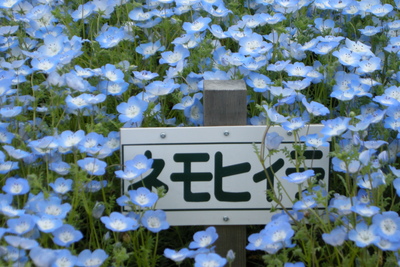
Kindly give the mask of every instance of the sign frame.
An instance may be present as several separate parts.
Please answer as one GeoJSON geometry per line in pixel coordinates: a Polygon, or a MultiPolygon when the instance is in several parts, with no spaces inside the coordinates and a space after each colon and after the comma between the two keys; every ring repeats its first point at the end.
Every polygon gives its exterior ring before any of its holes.
{"type": "MultiPolygon", "coordinates": [[[[183,151],[187,148],[193,148],[195,153],[197,147],[206,147],[211,151],[215,146],[217,150],[224,150],[224,146],[234,146],[241,147],[241,144],[251,145],[254,151],[254,145],[261,145],[266,129],[266,125],[261,126],[216,126],[194,127],[176,127],[166,128],[162,127],[152,128],[121,128],[121,161],[123,165],[126,160],[132,159],[134,155],[133,151],[143,151],[144,148],[149,148],[158,149],[159,155],[163,153],[167,153],[163,148],[176,146],[180,146],[183,151]]],[[[273,214],[270,211],[272,206],[266,207],[244,207],[240,205],[236,208],[227,208],[225,204],[219,207],[187,209],[181,207],[175,208],[176,204],[172,203],[163,203],[164,198],[162,198],[156,207],[164,210],[167,214],[167,220],[172,225],[235,225],[266,224],[270,219],[273,214]]],[[[295,137],[292,133],[285,130],[279,126],[271,126],[267,132],[277,132],[280,136],[284,137],[281,146],[291,146],[295,141],[295,137]]],[[[322,152],[324,158],[320,162],[325,175],[324,181],[327,186],[329,183],[329,147],[317,149],[322,152]]],[[[319,125],[310,125],[299,130],[298,135],[312,134],[319,133],[323,126],[319,125]]],[[[173,172],[182,172],[184,163],[175,161],[179,169],[173,172]]],[[[122,193],[127,192],[127,182],[122,180],[122,193]]],[[[212,151],[207,164],[212,164],[215,151],[212,151]]],[[[222,168],[235,164],[240,163],[240,160],[234,163],[222,163],[222,168]]],[[[175,182],[176,186],[182,187],[184,182],[180,183],[175,182]]],[[[202,162],[196,162],[196,166],[199,168],[202,162]]],[[[258,169],[262,170],[262,166],[259,161],[258,169]]],[[[295,184],[290,184],[297,190],[298,186],[295,184]]],[[[139,180],[144,178],[148,173],[145,173],[139,180]]],[[[196,169],[196,173],[205,171],[196,169]]],[[[192,184],[197,185],[201,184],[200,181],[192,184]]],[[[161,173],[160,176],[166,177],[166,175],[161,173]]],[[[282,178],[281,182],[287,185],[282,178]]],[[[291,205],[286,207],[291,210],[291,205]]],[[[214,176],[214,171],[210,171],[214,176]]],[[[172,174],[169,170],[167,174],[172,174]]],[[[155,154],[154,158],[159,157],[155,154]]]]}

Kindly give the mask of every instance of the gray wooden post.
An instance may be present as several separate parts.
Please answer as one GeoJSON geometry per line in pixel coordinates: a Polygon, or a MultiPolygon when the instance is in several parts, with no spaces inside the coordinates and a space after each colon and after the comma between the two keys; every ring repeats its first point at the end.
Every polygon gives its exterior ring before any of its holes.
{"type": "MultiPolygon", "coordinates": [[[[242,80],[204,80],[203,93],[204,117],[204,126],[245,125],[247,124],[247,103],[246,99],[247,95],[245,82],[242,80]]],[[[219,237],[216,243],[216,250],[219,255],[225,257],[229,249],[232,249],[235,254],[235,260],[232,266],[237,267],[242,267],[246,266],[246,252],[245,247],[247,243],[246,226],[242,225],[228,225],[224,226],[215,226],[219,237]]]]}

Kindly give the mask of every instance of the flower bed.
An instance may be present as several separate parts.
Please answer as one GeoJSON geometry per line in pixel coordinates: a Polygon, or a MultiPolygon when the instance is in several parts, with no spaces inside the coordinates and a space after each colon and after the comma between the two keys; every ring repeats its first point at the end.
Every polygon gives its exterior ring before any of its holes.
{"type": "MultiPolygon", "coordinates": [[[[248,91],[248,125],[279,125],[296,136],[294,166],[298,172],[274,180],[286,179],[298,185],[299,193],[290,211],[280,205],[280,197],[286,191],[278,185],[268,196],[275,201],[277,209],[282,209],[264,229],[249,236],[248,250],[261,252],[266,265],[305,266],[392,266],[399,264],[400,234],[399,204],[400,186],[399,153],[400,101],[399,40],[400,21],[398,1],[357,0],[258,0],[232,1],[212,0],[83,1],[1,0],[0,35],[0,168],[2,191],[0,195],[0,253],[2,266],[165,266],[174,263],[220,266],[231,263],[233,255],[217,255],[211,246],[217,237],[213,227],[196,232],[192,244],[179,229],[170,230],[163,211],[156,209],[157,198],[163,195],[162,188],[151,191],[140,187],[121,197],[120,179],[135,181],[151,167],[152,160],[140,155],[126,162],[123,171],[119,158],[119,132],[120,127],[199,126],[203,125],[202,80],[245,80],[248,91]],[[323,184],[304,158],[304,151],[327,145],[329,139],[332,149],[331,185],[323,184]],[[312,123],[322,123],[324,127],[320,134],[299,136],[298,130],[312,123]],[[132,212],[120,214],[121,206],[131,206],[132,212]],[[316,206],[323,207],[323,212],[316,212],[316,206]]],[[[262,163],[280,149],[280,136],[266,134],[266,151],[259,153],[262,163]]]]}

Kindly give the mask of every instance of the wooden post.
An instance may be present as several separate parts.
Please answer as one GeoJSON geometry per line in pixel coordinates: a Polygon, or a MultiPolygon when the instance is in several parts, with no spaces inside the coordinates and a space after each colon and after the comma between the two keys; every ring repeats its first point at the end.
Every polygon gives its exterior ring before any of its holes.
{"type": "MultiPolygon", "coordinates": [[[[245,82],[242,80],[204,80],[203,93],[204,117],[204,126],[245,125],[247,124],[247,92],[245,82]]],[[[246,226],[244,225],[228,225],[224,226],[215,226],[219,237],[216,243],[216,252],[223,257],[226,257],[227,252],[231,249],[235,252],[235,259],[232,266],[237,267],[242,267],[246,266],[246,251],[245,247],[247,243],[246,226]]]]}

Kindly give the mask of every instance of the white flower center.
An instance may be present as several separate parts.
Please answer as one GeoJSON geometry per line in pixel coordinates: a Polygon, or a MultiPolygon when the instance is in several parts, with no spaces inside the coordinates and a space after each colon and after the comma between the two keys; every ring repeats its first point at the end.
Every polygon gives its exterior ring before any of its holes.
{"type": "Polygon", "coordinates": [[[111,227],[117,230],[121,230],[125,229],[127,225],[126,224],[126,223],[121,220],[117,219],[117,220],[112,221],[110,224],[111,227]]]}
{"type": "Polygon", "coordinates": [[[53,228],[54,226],[54,222],[52,220],[48,219],[42,219],[37,222],[38,226],[43,230],[48,230],[53,228]]]}
{"type": "Polygon", "coordinates": [[[21,192],[23,188],[21,184],[17,183],[13,183],[11,187],[11,192],[15,194],[17,194],[21,192]]]}
{"type": "Polygon", "coordinates": [[[15,227],[15,231],[19,234],[26,232],[28,229],[29,231],[29,224],[26,222],[24,221],[22,222],[15,227]]]}
{"type": "Polygon", "coordinates": [[[73,241],[74,237],[72,233],[69,231],[64,231],[66,232],[62,232],[59,237],[59,238],[62,242],[67,243],[73,241]]]}
{"type": "Polygon", "coordinates": [[[126,114],[128,117],[132,118],[136,117],[139,113],[140,110],[135,106],[131,106],[127,109],[126,114]]]}
{"type": "Polygon", "coordinates": [[[211,236],[207,235],[206,236],[202,236],[200,239],[199,245],[201,246],[199,247],[204,247],[208,246],[211,242],[211,236]]]}
{"type": "Polygon", "coordinates": [[[161,223],[158,217],[154,217],[152,216],[148,218],[147,221],[148,224],[150,228],[159,228],[161,225],[161,223]]]}
{"type": "Polygon", "coordinates": [[[62,211],[59,206],[55,205],[50,205],[46,207],[45,212],[47,214],[51,215],[56,216],[60,215],[62,211]]]}
{"type": "Polygon", "coordinates": [[[380,225],[382,230],[384,234],[388,235],[392,235],[396,232],[397,228],[397,226],[393,220],[388,218],[389,219],[382,220],[381,224],[380,225]]]}
{"type": "Polygon", "coordinates": [[[147,204],[149,201],[147,197],[145,195],[141,194],[139,195],[135,198],[136,202],[142,205],[147,204]]]}

